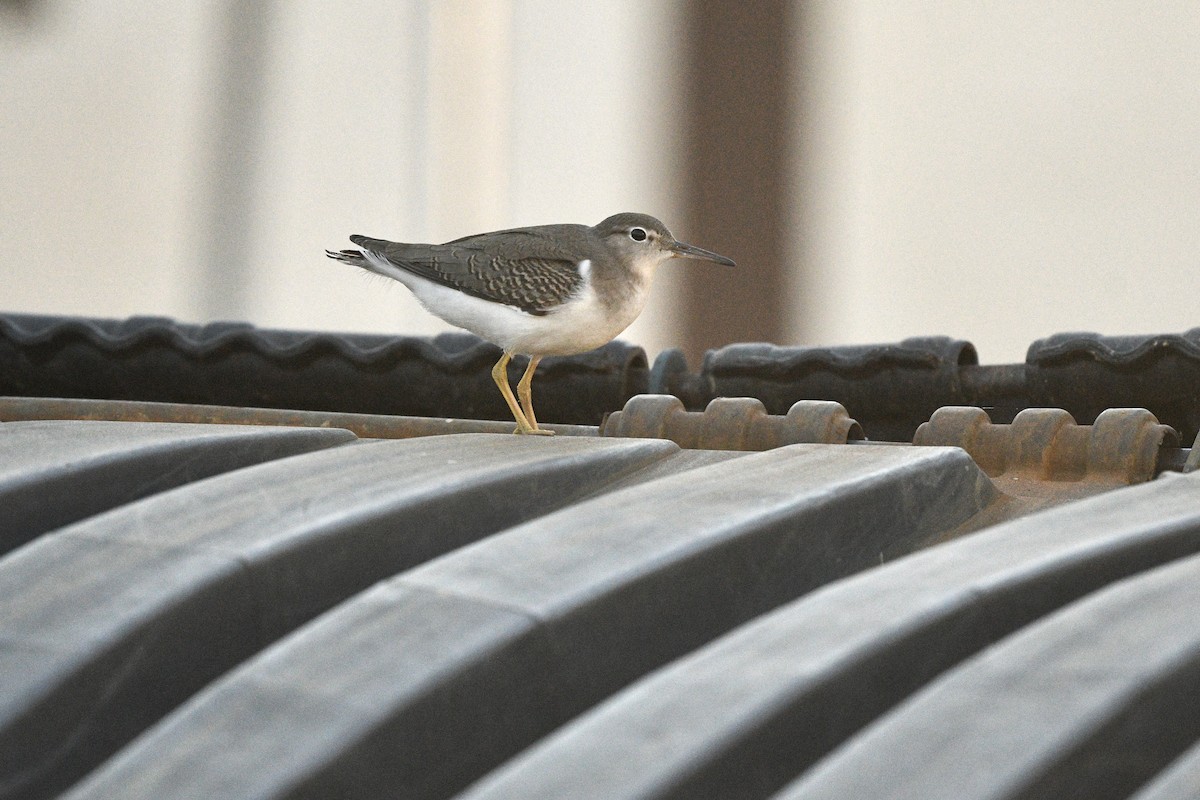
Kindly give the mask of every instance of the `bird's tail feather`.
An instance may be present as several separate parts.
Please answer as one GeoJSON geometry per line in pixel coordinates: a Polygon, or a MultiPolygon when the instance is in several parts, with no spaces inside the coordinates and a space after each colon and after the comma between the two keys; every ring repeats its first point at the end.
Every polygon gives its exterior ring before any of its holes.
{"type": "Polygon", "coordinates": [[[357,244],[366,245],[363,250],[348,250],[334,251],[326,250],[326,255],[333,259],[362,268],[368,271],[379,275],[406,283],[407,272],[399,266],[391,262],[384,256],[374,250],[370,245],[375,242],[386,246],[386,241],[369,239],[361,236],[352,236],[351,239],[357,244]]]}
{"type": "Polygon", "coordinates": [[[361,267],[366,267],[367,263],[362,252],[358,250],[346,250],[336,251],[326,250],[327,257],[349,264],[361,267]]]}

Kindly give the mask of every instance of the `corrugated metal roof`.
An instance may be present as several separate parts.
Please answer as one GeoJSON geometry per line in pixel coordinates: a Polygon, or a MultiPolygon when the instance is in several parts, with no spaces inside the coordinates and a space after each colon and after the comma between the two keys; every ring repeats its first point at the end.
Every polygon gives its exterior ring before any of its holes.
{"type": "MultiPolygon", "coordinates": [[[[566,424],[596,425],[638,393],[672,394],[696,412],[718,397],[757,397],[771,414],[782,415],[798,400],[840,402],[873,440],[910,441],[917,428],[940,407],[964,405],[987,408],[993,422],[1008,423],[1021,409],[1051,407],[1067,410],[1079,424],[1090,424],[1104,409],[1144,407],[1191,443],[1200,429],[1200,327],[1180,334],[1108,337],[1092,333],[1060,334],[1032,343],[1023,364],[981,365],[972,343],[945,337],[910,338],[899,343],[848,347],[784,347],[762,344],[736,344],[709,352],[696,373],[677,349],[664,352],[648,367],[644,350],[617,341],[585,355],[545,358],[538,370],[539,418],[566,424]]],[[[6,395],[133,400],[379,414],[507,420],[509,413],[489,377],[500,350],[468,334],[446,334],[432,339],[267,330],[240,323],[189,325],[152,317],[113,320],[0,313],[0,386],[6,395]]],[[[527,363],[518,357],[509,368],[515,382],[527,363]]]]}
{"type": "Polygon", "coordinates": [[[353,440],[346,431],[309,428],[262,428],[177,424],[131,426],[117,422],[97,422],[85,425],[60,421],[7,422],[0,438],[0,555],[47,531],[144,496],[239,467],[353,440]]]}
{"type": "MultiPolygon", "coordinates": [[[[1067,723],[1066,697],[1092,693],[1088,672],[1108,673],[1110,659],[1080,660],[1078,682],[1044,673],[1036,659],[1024,663],[1025,680],[1063,698],[1044,697],[1032,707],[1026,695],[997,686],[990,696],[941,716],[923,716],[924,728],[882,742],[875,730],[913,705],[908,698],[945,670],[975,670],[990,657],[989,645],[1014,638],[1094,591],[1200,551],[1200,483],[1188,475],[1106,494],[989,529],[827,585],[751,622],[619,692],[510,763],[476,789],[472,797],[634,797],[767,796],[815,764],[822,768],[843,758],[876,782],[868,792],[848,779],[846,791],[796,791],[794,797],[933,797],[899,792],[901,775],[940,785],[954,798],[997,796],[986,765],[931,758],[928,750],[949,749],[987,714],[1008,708],[1028,717],[1024,734],[1049,723],[1103,726],[1090,709],[1083,709],[1067,723]],[[982,781],[978,795],[970,792],[971,781],[982,781]]],[[[996,739],[993,760],[1008,755],[1043,759],[1039,768],[1064,770],[1081,783],[1084,776],[1047,743],[1039,747],[1029,738],[1026,749],[1003,750],[996,739]]],[[[1100,637],[1116,618],[1094,617],[1076,627],[1082,644],[1100,637]]],[[[1193,638],[1195,625],[1153,629],[1178,646],[1193,638]]],[[[1110,716],[1137,708],[1136,697],[1112,698],[1103,710],[1110,716]]],[[[1140,759],[1148,763],[1168,749],[1148,739],[1137,745],[1140,759]]],[[[1173,700],[1194,713],[1196,697],[1180,690],[1173,700]]],[[[1195,727],[1161,720],[1173,736],[1195,727]]],[[[980,753],[988,750],[989,733],[979,732],[980,753]]],[[[1058,796],[1105,796],[1102,792],[1058,796]]]]}
{"type": "MultiPolygon", "coordinates": [[[[509,430],[508,423],[371,416],[351,411],[277,411],[31,397],[29,376],[67,350],[38,351],[72,324],[57,319],[0,355],[0,395],[1,420],[0,449],[0,593],[0,797],[150,797],[706,797],[1021,796],[1070,795],[1125,796],[1147,781],[1147,797],[1179,796],[1198,760],[1186,752],[1200,737],[1194,560],[1200,551],[1200,487],[1174,431],[1145,409],[1105,410],[1083,425],[1059,409],[1015,409],[1009,425],[976,409],[942,409],[913,427],[910,406],[890,418],[914,434],[904,443],[864,442],[854,407],[819,401],[777,408],[813,363],[865,386],[907,368],[960,362],[970,345],[935,339],[808,357],[757,346],[714,355],[692,376],[668,353],[651,380],[773,382],[776,399],[717,401],[703,412],[671,398],[636,398],[598,425],[577,424],[555,438],[448,432],[509,430]],[[128,421],[36,421],[39,416],[110,416],[128,421]],[[182,424],[180,419],[235,421],[237,425],[182,424]]],[[[1116,360],[1192,357],[1170,345],[1114,348],[1116,360]]],[[[1056,343],[1060,355],[1094,348],[1056,343]]],[[[126,363],[121,343],[107,357],[126,363]]]]}
{"type": "MultiPolygon", "coordinates": [[[[501,351],[494,346],[468,334],[445,334],[432,339],[269,330],[238,323],[190,325],[153,317],[113,320],[12,314],[0,316],[0,383],[6,395],[132,400],[463,418],[506,419],[509,413],[489,374],[501,351]]],[[[643,349],[617,342],[580,356],[545,359],[538,368],[539,410],[547,420],[597,425],[606,411],[621,406],[629,397],[646,390],[647,361],[643,349]]],[[[511,370],[523,370],[528,360],[516,358],[511,370]]]]}

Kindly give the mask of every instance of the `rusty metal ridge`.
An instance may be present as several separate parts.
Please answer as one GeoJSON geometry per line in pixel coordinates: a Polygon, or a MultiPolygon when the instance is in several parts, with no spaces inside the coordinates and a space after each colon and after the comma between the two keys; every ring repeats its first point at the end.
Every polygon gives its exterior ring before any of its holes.
{"type": "Polygon", "coordinates": [[[759,451],[796,443],[845,444],[866,439],[861,428],[840,403],[810,400],[795,402],[786,415],[770,415],[761,401],[751,397],[717,398],[709,403],[703,412],[688,412],[680,399],[670,395],[642,395],[630,399],[622,410],[610,414],[601,427],[601,435],[618,437],[665,438],[692,449],[759,451]]]}
{"type": "Polygon", "coordinates": [[[1099,485],[1130,485],[1150,480],[1160,473],[1164,450],[1180,451],[1178,436],[1174,429],[1161,423],[1147,410],[1138,408],[1108,409],[1101,413],[1092,425],[1080,425],[1064,410],[1051,408],[1027,409],[1019,412],[1011,424],[994,424],[982,409],[974,407],[943,407],[919,428],[914,439],[915,445],[949,445],[963,448],[990,477],[1016,481],[1042,481],[1088,483],[1099,485]]]}
{"type": "MultiPolygon", "coordinates": [[[[1149,480],[1165,471],[1190,471],[1192,450],[1179,447],[1177,433],[1143,409],[1110,409],[1092,425],[1077,425],[1070,415],[1060,409],[1027,409],[1011,425],[991,423],[983,409],[971,407],[943,407],[921,426],[912,444],[963,447],[992,477],[1041,481],[1126,485],[1149,480]]],[[[702,412],[688,412],[678,398],[667,395],[643,395],[632,398],[621,411],[612,413],[601,426],[546,424],[559,435],[653,438],[670,439],[684,448],[753,451],[800,443],[857,444],[904,446],[909,442],[866,442],[859,424],[837,402],[797,401],[786,415],[769,415],[761,402],[753,398],[717,398],[702,412]]],[[[511,433],[513,424],[499,421],[127,401],[48,398],[0,397],[0,422],[49,419],[64,419],[345,428],[361,438],[407,438],[456,433],[511,433]]]]}

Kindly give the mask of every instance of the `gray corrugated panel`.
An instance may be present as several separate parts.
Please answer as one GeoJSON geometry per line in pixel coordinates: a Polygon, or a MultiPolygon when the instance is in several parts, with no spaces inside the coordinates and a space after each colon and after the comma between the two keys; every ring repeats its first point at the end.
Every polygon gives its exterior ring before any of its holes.
{"type": "Polygon", "coordinates": [[[0,423],[0,555],[14,549],[44,532],[150,494],[241,467],[354,440],[354,435],[344,430],[316,430],[153,423],[44,421],[0,423]]]}
{"type": "MultiPolygon", "coordinates": [[[[754,622],[636,684],[500,770],[479,786],[474,798],[627,797],[762,797],[777,789],[936,674],[1028,622],[1110,582],[1200,549],[1200,478],[1172,477],[1033,515],[909,557],[831,585],[754,622]]],[[[848,798],[888,796],[886,792],[844,795],[848,798]]]]}
{"type": "Polygon", "coordinates": [[[211,478],[131,504],[49,534],[0,562],[0,797],[39,797],[62,788],[208,681],[279,636],[371,583],[490,533],[567,504],[639,469],[679,453],[669,442],[568,439],[536,440],[510,436],[465,435],[363,444],[285,459],[211,478]]]}
{"type": "Polygon", "coordinates": [[[1200,795],[1200,743],[1197,743],[1174,761],[1170,766],[1139,790],[1129,800],[1196,800],[1200,795]]]}
{"type": "Polygon", "coordinates": [[[887,797],[897,800],[1058,799],[1119,800],[1144,783],[1200,734],[1200,557],[1192,557],[1126,580],[1074,604],[1002,642],[943,676],[822,762],[810,774],[780,794],[780,799],[887,797]]]}
{"type": "MultiPolygon", "coordinates": [[[[498,347],[467,333],[450,333],[431,338],[259,329],[244,323],[221,322],[198,326],[150,316],[116,320],[0,313],[0,395],[146,400],[217,405],[507,420],[511,416],[489,373],[501,353],[498,347]]],[[[612,342],[585,354],[547,357],[538,369],[539,416],[545,421],[598,425],[604,414],[646,389],[648,369],[643,349],[620,342],[612,342]]],[[[510,366],[510,379],[515,383],[528,362],[519,355],[510,366]]]]}
{"type": "Polygon", "coordinates": [[[1067,408],[1078,421],[1088,423],[1107,408],[1136,406],[1149,409],[1163,422],[1174,427],[1187,442],[1195,438],[1200,421],[1200,397],[1194,389],[1200,379],[1200,327],[1182,333],[1133,336],[1104,336],[1094,333],[1063,333],[1033,342],[1026,354],[1026,394],[1030,405],[1067,408]]]}
{"type": "Polygon", "coordinates": [[[772,414],[784,414],[797,401],[816,398],[841,403],[859,423],[870,439],[910,442],[916,427],[940,406],[964,404],[959,368],[979,363],[975,348],[968,342],[942,337],[910,338],[896,344],[837,347],[784,347],[761,343],[732,344],[706,353],[700,374],[712,397],[757,397],[772,414]]]}
{"type": "Polygon", "coordinates": [[[602,496],[482,541],[397,577],[330,612],[207,689],[88,779],[72,797],[441,797],[466,785],[495,764],[634,678],[774,606],[836,577],[877,564],[886,550],[905,550],[937,529],[957,525],[995,496],[988,480],[960,449],[862,448],[798,445],[744,456],[602,496]]]}

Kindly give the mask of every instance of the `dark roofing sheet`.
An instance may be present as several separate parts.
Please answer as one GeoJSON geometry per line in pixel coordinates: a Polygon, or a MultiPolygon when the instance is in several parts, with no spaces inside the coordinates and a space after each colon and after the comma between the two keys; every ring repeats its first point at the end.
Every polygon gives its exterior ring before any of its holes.
{"type": "Polygon", "coordinates": [[[156,492],[244,466],[351,441],[355,436],[344,430],[300,429],[93,421],[89,422],[36,421],[0,423],[0,555],[51,529],[156,492]]]}
{"type": "MultiPolygon", "coordinates": [[[[1046,435],[1018,436],[1029,425],[993,426],[932,439],[967,446],[797,445],[750,454],[689,449],[661,440],[472,434],[365,443],[342,431],[136,424],[118,428],[99,452],[159,452],[153,443],[193,426],[218,445],[241,441],[245,451],[176,486],[127,468],[93,469],[86,479],[115,500],[0,556],[0,798],[49,797],[81,778],[72,796],[445,796],[469,787],[484,796],[767,796],[819,763],[834,764],[941,684],[1061,616],[1078,628],[1077,643],[1098,649],[1126,612],[1068,617],[1121,580],[1137,583],[1156,567],[1200,552],[1200,477],[1107,468],[1173,445],[1145,412],[1112,412],[1091,430],[1076,430],[1060,412],[1025,412],[1046,435]],[[1098,475],[1091,500],[1073,501],[1080,483],[1098,475]],[[1038,513],[1045,495],[1063,504],[1038,513]]],[[[44,449],[38,472],[75,469],[89,446],[89,422],[43,426],[20,458],[44,449]]],[[[1029,704],[1028,741],[1049,765],[1059,756],[1049,732],[1085,730],[1098,705],[1067,716],[1050,702],[1029,704]]],[[[1162,668],[1130,679],[1145,690],[1103,707],[1115,742],[1127,720],[1163,719],[1162,668]]],[[[1139,776],[1177,793],[1189,778],[1186,755],[1167,774],[1153,775],[1194,742],[1190,727],[1166,746],[1148,745],[1139,776]]],[[[1143,626],[1145,661],[1193,636],[1181,623],[1143,626]]],[[[987,752],[986,727],[947,717],[929,735],[960,726],[963,753],[987,752]]],[[[4,422],[0,442],[23,428],[4,422]]]]}
{"type": "Polygon", "coordinates": [[[961,451],[953,448],[844,448],[798,445],[726,460],[600,496],[470,545],[398,576],[330,612],[203,692],[82,786],[75,797],[210,796],[282,796],[298,785],[311,796],[440,797],[458,788],[627,682],[765,611],[840,576],[863,569],[975,514],[994,496],[989,481],[961,451]],[[278,759],[280,731],[286,730],[288,757],[278,759]]]}
{"type": "Polygon", "coordinates": [[[203,684],[318,613],[383,578],[456,547],[592,494],[648,465],[669,466],[678,448],[669,442],[560,439],[532,447],[512,436],[469,435],[371,443],[276,460],[165,492],[49,534],[0,561],[0,761],[0,785],[23,796],[66,785],[203,684]]]}
{"type": "Polygon", "coordinates": [[[1198,741],[1160,773],[1130,797],[1130,800],[1194,800],[1200,796],[1200,741],[1198,741]]]}
{"type": "MultiPolygon", "coordinates": [[[[1072,600],[1142,570],[1200,550],[1200,477],[1178,477],[1104,495],[1001,525],[828,586],[755,621],[636,684],[519,757],[482,784],[471,797],[763,797],[784,784],[947,667],[1072,600]]],[[[923,774],[923,757],[905,752],[903,736],[888,747],[861,752],[864,760],[877,759],[881,782],[871,790],[815,795],[844,798],[888,797],[884,768],[923,774]]],[[[945,729],[969,724],[978,710],[964,707],[955,715],[925,718],[925,732],[907,730],[908,740],[942,748],[945,729]]],[[[1058,716],[1061,706],[1047,703],[1045,716],[1058,716]]],[[[1026,666],[1034,683],[1041,674],[1032,663],[1026,666]]],[[[1081,636],[1096,635],[1095,625],[1083,625],[1081,636]]]]}
{"type": "MultiPolygon", "coordinates": [[[[115,320],[0,313],[0,395],[152,400],[207,404],[510,420],[511,416],[491,380],[490,369],[500,356],[499,347],[467,334],[446,334],[432,338],[262,329],[243,323],[185,324],[154,316],[115,320]]],[[[646,389],[648,370],[643,349],[615,341],[583,355],[546,358],[539,368],[539,415],[547,421],[598,424],[605,411],[620,407],[629,397],[646,389]]],[[[518,356],[509,367],[514,385],[528,362],[518,356]]]]}
{"type": "Polygon", "coordinates": [[[942,676],[817,766],[810,775],[779,794],[780,799],[886,797],[898,800],[971,800],[975,798],[1125,798],[1200,736],[1200,557],[1194,556],[1120,581],[1032,625],[942,676]]]}
{"type": "MultiPolygon", "coordinates": [[[[1144,407],[1191,442],[1200,430],[1200,328],[1176,334],[1105,336],[1093,333],[1062,333],[1032,343],[1022,364],[982,365],[971,342],[936,335],[880,344],[833,347],[787,347],[758,343],[735,343],[708,353],[694,374],[680,351],[661,352],[650,369],[643,349],[616,341],[585,355],[545,358],[538,372],[538,417],[545,422],[595,425],[637,393],[677,394],[691,411],[704,408],[714,397],[758,397],[772,414],[784,414],[796,401],[816,399],[841,403],[872,440],[906,441],[937,408],[949,405],[985,406],[995,422],[1008,422],[1024,408],[1059,407],[1086,425],[1107,408],[1144,407]]],[[[118,399],[275,408],[507,420],[510,414],[491,382],[490,369],[500,354],[497,347],[464,333],[425,338],[260,329],[241,323],[194,325],[150,317],[115,320],[0,313],[0,396],[118,399]]],[[[510,366],[510,379],[516,381],[526,363],[519,357],[510,366]]]]}

